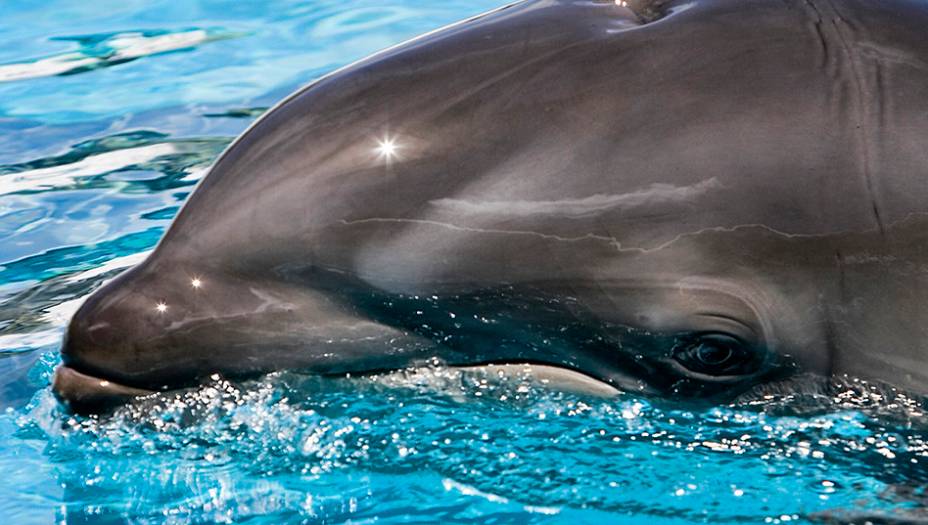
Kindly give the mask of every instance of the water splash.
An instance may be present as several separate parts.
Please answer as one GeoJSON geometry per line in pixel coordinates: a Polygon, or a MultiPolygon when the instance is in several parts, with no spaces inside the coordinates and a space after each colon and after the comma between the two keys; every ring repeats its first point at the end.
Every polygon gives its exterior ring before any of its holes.
{"type": "Polygon", "coordinates": [[[860,382],[824,384],[821,391],[833,391],[827,408],[819,397],[786,401],[780,396],[722,407],[683,407],[631,396],[606,400],[550,391],[528,376],[487,374],[436,367],[406,371],[385,377],[333,378],[277,373],[238,385],[217,376],[200,388],[144,398],[102,419],[66,416],[46,392],[16,419],[18,437],[44,441],[56,465],[55,475],[65,488],[68,513],[84,514],[95,503],[98,515],[145,521],[243,520],[259,515],[269,519],[357,519],[403,513],[414,508],[424,516],[490,514],[515,521],[557,516],[567,522],[592,521],[604,515],[671,522],[756,523],[828,522],[839,516],[883,514],[908,519],[924,519],[925,490],[924,463],[928,461],[928,424],[921,402],[898,393],[896,403],[871,403],[879,390],[860,382]],[[101,506],[99,493],[109,494],[101,506]]]}

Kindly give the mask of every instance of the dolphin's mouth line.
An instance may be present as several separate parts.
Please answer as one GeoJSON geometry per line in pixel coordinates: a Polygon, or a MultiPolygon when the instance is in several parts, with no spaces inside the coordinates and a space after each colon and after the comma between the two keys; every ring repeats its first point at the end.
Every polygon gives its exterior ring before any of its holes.
{"type": "MultiPolygon", "coordinates": [[[[117,382],[87,374],[62,363],[55,370],[52,386],[53,393],[71,409],[80,412],[97,412],[123,404],[133,398],[155,394],[157,391],[123,385],[117,382]]],[[[556,365],[515,361],[517,362],[500,362],[472,365],[451,365],[447,368],[467,372],[481,372],[492,376],[501,372],[510,377],[527,376],[552,389],[601,397],[613,397],[622,391],[609,384],[585,373],[556,365]]],[[[392,370],[379,373],[397,373],[401,370],[392,370]]]]}
{"type": "MultiPolygon", "coordinates": [[[[441,361],[437,363],[439,368],[458,372],[483,374],[511,379],[522,377],[536,381],[542,386],[554,390],[583,395],[591,395],[599,397],[613,397],[627,391],[624,385],[615,385],[586,371],[570,367],[555,361],[547,361],[515,358],[469,362],[447,362],[441,361]]],[[[412,371],[432,368],[436,364],[430,361],[423,361],[402,366],[382,368],[342,369],[320,373],[321,376],[335,378],[353,375],[371,377],[388,377],[412,371]]],[[[634,391],[643,392],[643,388],[635,388],[634,391]]]]}
{"type": "Polygon", "coordinates": [[[123,385],[110,380],[97,377],[80,372],[69,366],[63,364],[58,366],[55,370],[52,386],[53,391],[60,400],[73,409],[78,411],[93,410],[109,407],[123,403],[131,398],[153,394],[155,391],[123,385]]]}

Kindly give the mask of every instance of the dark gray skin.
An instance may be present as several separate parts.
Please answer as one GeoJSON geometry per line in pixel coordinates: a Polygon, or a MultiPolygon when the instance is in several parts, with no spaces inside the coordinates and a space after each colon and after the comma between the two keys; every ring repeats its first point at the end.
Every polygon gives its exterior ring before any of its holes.
{"type": "Polygon", "coordinates": [[[451,365],[532,362],[572,369],[620,389],[688,398],[728,396],[802,371],[877,379],[924,394],[928,386],[928,2],[901,0],[705,0],[620,6],[609,0],[538,0],[522,2],[408,42],[337,72],[301,90],[259,120],[224,153],[192,196],[150,258],[93,294],[76,314],[67,333],[55,389],[73,408],[90,410],[133,395],[191,385],[215,373],[238,377],[291,367],[326,374],[397,369],[436,357],[451,365]],[[395,145],[395,155],[383,155],[383,143],[395,145]]]}

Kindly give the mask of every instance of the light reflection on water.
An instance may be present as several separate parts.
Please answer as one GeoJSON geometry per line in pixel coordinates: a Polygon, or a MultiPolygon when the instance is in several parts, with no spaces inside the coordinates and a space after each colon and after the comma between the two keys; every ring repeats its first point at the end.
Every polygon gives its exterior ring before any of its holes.
{"type": "Polygon", "coordinates": [[[320,379],[285,372],[236,386],[219,378],[199,389],[142,400],[105,419],[74,418],[61,412],[48,389],[62,328],[83,297],[113,275],[145,258],[210,162],[249,122],[296,86],[361,56],[438,26],[496,6],[499,1],[280,1],[259,3],[61,0],[34,5],[16,1],[0,4],[0,298],[0,514],[10,523],[346,522],[445,522],[686,523],[903,522],[925,518],[928,422],[921,401],[859,383],[806,385],[796,394],[762,392],[731,407],[675,406],[630,396],[607,400],[547,391],[523,377],[498,378],[437,368],[379,378],[320,379]]]}
{"type": "Polygon", "coordinates": [[[792,400],[758,398],[727,407],[682,406],[628,396],[609,400],[552,392],[527,377],[429,368],[376,378],[329,379],[280,372],[245,384],[232,384],[218,377],[198,389],[141,400],[102,420],[64,416],[46,391],[6,422],[16,429],[0,443],[4,448],[42,444],[17,462],[50,464],[72,518],[130,516],[142,522],[259,519],[260,524],[294,520],[336,522],[374,518],[466,521],[480,517],[515,523],[558,520],[573,524],[623,518],[633,523],[748,522],[843,522],[851,516],[917,516],[925,494],[911,492],[924,482],[925,429],[910,426],[925,417],[917,401],[862,384],[820,385],[839,397],[810,390],[792,400]]]}

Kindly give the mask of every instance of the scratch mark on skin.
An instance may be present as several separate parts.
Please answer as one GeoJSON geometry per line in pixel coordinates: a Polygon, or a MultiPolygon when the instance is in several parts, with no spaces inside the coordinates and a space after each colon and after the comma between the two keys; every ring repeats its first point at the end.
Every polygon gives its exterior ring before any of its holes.
{"type": "MultiPolygon", "coordinates": [[[[591,240],[604,242],[612,246],[620,253],[650,254],[667,248],[685,238],[690,238],[709,233],[734,233],[747,230],[759,230],[786,239],[822,239],[834,236],[873,233],[886,234],[881,227],[865,230],[844,230],[822,233],[788,233],[760,223],[747,223],[726,227],[720,226],[708,227],[693,231],[681,233],[653,248],[625,246],[615,237],[591,233],[568,237],[528,230],[514,230],[470,227],[446,222],[425,219],[385,218],[374,217],[354,220],[339,219],[338,223],[347,226],[377,223],[413,224],[439,227],[466,233],[531,236],[557,242],[573,243],[591,240]]],[[[886,225],[887,230],[918,217],[928,217],[928,212],[913,212],[898,220],[886,225]]]]}
{"type": "Polygon", "coordinates": [[[833,76],[833,72],[830,67],[830,61],[829,57],[830,53],[829,47],[822,28],[822,24],[823,20],[821,14],[814,4],[809,0],[805,0],[806,5],[815,13],[815,20],[813,20],[813,28],[820,45],[822,56],[821,58],[822,62],[820,67],[830,76],[833,76]]]}
{"type": "Polygon", "coordinates": [[[844,98],[844,88],[847,87],[849,101],[841,103],[841,107],[850,106],[852,113],[849,124],[853,127],[853,135],[856,141],[855,152],[859,160],[861,175],[870,207],[870,211],[879,231],[884,234],[886,228],[878,202],[876,181],[874,175],[877,163],[873,160],[876,153],[872,132],[875,124],[877,134],[881,132],[884,121],[885,94],[879,61],[872,79],[867,79],[861,58],[879,52],[875,47],[859,44],[853,35],[853,31],[861,31],[842,15],[832,0],[802,0],[809,10],[814,31],[822,52],[821,67],[829,81],[842,92],[838,98],[844,98]],[[876,115],[870,114],[868,101],[874,97],[878,98],[876,115]],[[835,46],[828,41],[833,39],[835,46]]]}
{"type": "Polygon", "coordinates": [[[622,194],[598,194],[582,198],[551,200],[527,200],[473,201],[447,198],[430,201],[433,206],[459,213],[489,215],[501,215],[523,217],[538,215],[557,215],[575,218],[593,215],[615,209],[623,210],[660,203],[679,203],[692,201],[713,189],[722,187],[717,178],[713,177],[690,186],[676,186],[664,183],[655,183],[644,189],[622,194]]]}
{"type": "MultiPolygon", "coordinates": [[[[846,30],[854,31],[850,23],[844,18],[831,0],[825,0],[834,16],[831,20],[835,35],[847,59],[847,66],[854,93],[852,103],[856,116],[855,135],[859,143],[859,152],[863,177],[875,221],[881,234],[886,233],[878,203],[874,178],[873,146],[870,131],[872,117],[867,110],[865,101],[868,97],[868,91],[865,78],[862,73],[859,61],[859,55],[856,51],[852,40],[847,37],[846,30]]],[[[876,97],[883,99],[883,94],[877,85],[876,97]]],[[[877,121],[882,117],[878,115],[877,121]]]]}
{"type": "MultiPolygon", "coordinates": [[[[828,361],[827,368],[830,375],[834,374],[837,361],[838,335],[841,331],[840,327],[836,326],[836,317],[835,308],[828,303],[822,303],[822,307],[826,314],[825,332],[827,356],[828,361]]],[[[847,297],[847,289],[845,265],[844,257],[840,250],[835,250],[834,257],[839,298],[839,305],[846,305],[847,297]]]]}
{"type": "Polygon", "coordinates": [[[682,233],[667,241],[652,248],[638,247],[625,247],[614,237],[590,233],[578,236],[568,237],[526,230],[511,230],[469,227],[450,223],[431,220],[419,219],[385,218],[369,218],[356,220],[341,220],[340,223],[347,226],[370,223],[392,223],[415,224],[440,227],[456,231],[471,233],[532,236],[552,241],[573,243],[591,240],[604,242],[611,245],[619,252],[627,252],[643,254],[653,253],[664,249],[684,238],[696,236],[707,233],[731,233],[742,230],[759,229],[786,238],[817,238],[826,237],[833,234],[792,234],[780,231],[763,224],[746,224],[729,227],[710,227],[691,232],[682,233]]]}
{"type": "Polygon", "coordinates": [[[382,218],[369,218],[354,220],[341,220],[338,222],[347,226],[370,223],[393,223],[416,224],[436,226],[458,231],[473,233],[480,233],[514,235],[527,235],[560,242],[577,242],[587,240],[598,240],[614,244],[618,247],[618,241],[613,237],[598,235],[592,233],[574,237],[567,237],[526,230],[515,230],[489,229],[469,227],[438,221],[422,219],[382,218]]]}
{"type": "Polygon", "coordinates": [[[921,70],[928,70],[928,63],[922,61],[917,57],[894,48],[880,45],[872,42],[864,42],[857,45],[860,54],[870,60],[908,67],[921,70]]]}

